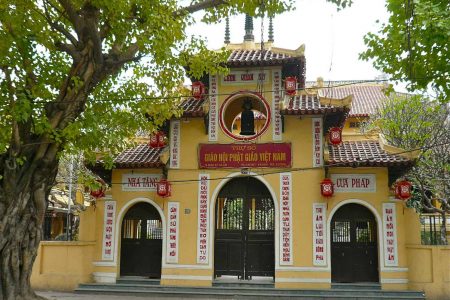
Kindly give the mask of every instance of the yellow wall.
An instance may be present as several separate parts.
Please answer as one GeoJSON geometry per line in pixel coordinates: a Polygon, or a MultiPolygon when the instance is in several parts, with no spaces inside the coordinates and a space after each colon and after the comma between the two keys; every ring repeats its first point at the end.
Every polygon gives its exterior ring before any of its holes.
{"type": "Polygon", "coordinates": [[[79,283],[90,282],[92,279],[93,266],[92,266],[94,242],[71,242],[49,241],[42,241],[40,244],[37,257],[34,264],[31,279],[32,286],[36,289],[48,289],[69,291],[77,287],[79,283]]]}
{"type": "Polygon", "coordinates": [[[450,246],[435,246],[407,245],[407,258],[409,262],[409,288],[415,290],[424,290],[428,299],[450,299],[450,246]]]}

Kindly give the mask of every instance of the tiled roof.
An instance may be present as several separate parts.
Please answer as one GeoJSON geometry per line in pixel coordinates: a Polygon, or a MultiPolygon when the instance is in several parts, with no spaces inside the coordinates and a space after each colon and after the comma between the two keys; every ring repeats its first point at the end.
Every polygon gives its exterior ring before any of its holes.
{"type": "Polygon", "coordinates": [[[200,99],[200,100],[193,98],[187,98],[181,103],[180,108],[183,109],[183,117],[203,117],[204,113],[202,108],[203,102],[204,104],[205,99],[200,99]]]}
{"type": "Polygon", "coordinates": [[[387,99],[387,97],[384,92],[384,86],[380,85],[356,84],[344,86],[337,86],[329,88],[324,88],[320,89],[318,93],[319,97],[322,97],[336,99],[341,99],[346,97],[353,94],[351,109],[349,113],[349,117],[364,117],[369,115],[375,113],[380,101],[387,99]]]}
{"type": "Polygon", "coordinates": [[[280,65],[286,62],[300,59],[301,57],[293,57],[289,55],[281,53],[276,53],[269,50],[264,50],[263,56],[261,50],[249,50],[237,49],[233,50],[228,58],[227,63],[228,66],[255,66],[263,64],[264,65],[280,65]]]}
{"type": "Polygon", "coordinates": [[[281,114],[288,115],[305,115],[318,114],[338,112],[344,112],[348,109],[344,107],[337,107],[330,105],[325,106],[320,103],[318,97],[315,95],[298,95],[292,98],[291,98],[288,104],[285,108],[281,110],[281,114]]]}
{"type": "Polygon", "coordinates": [[[396,154],[389,154],[381,148],[378,141],[368,140],[366,141],[345,141],[336,146],[328,145],[329,155],[328,163],[332,165],[348,167],[359,166],[389,166],[408,165],[412,163],[411,160],[396,154]]]}
{"type": "MultiPolygon", "coordinates": [[[[349,85],[374,84],[374,80],[331,80],[329,81],[323,81],[323,86],[326,87],[334,87],[338,86],[349,85]]],[[[312,88],[317,87],[317,81],[309,81],[309,80],[305,82],[305,87],[308,88],[312,88]]]]}
{"type": "Polygon", "coordinates": [[[159,167],[163,165],[160,160],[159,157],[161,153],[164,148],[152,148],[145,144],[140,144],[134,148],[128,149],[121,153],[114,161],[116,168],[152,168],[159,167]]]}

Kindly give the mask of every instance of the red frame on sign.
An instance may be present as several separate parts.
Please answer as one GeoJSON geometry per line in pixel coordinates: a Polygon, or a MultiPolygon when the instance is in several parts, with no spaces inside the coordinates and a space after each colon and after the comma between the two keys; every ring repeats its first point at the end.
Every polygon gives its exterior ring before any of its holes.
{"type": "Polygon", "coordinates": [[[199,144],[198,151],[198,163],[200,169],[231,168],[291,168],[292,164],[292,148],[290,143],[265,143],[261,144],[199,144]]]}

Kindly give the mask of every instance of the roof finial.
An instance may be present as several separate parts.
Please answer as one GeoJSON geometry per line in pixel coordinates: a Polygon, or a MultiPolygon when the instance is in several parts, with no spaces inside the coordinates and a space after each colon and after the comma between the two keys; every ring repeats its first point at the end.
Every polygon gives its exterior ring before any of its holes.
{"type": "Polygon", "coordinates": [[[230,42],[230,33],[229,22],[229,18],[227,15],[226,20],[225,33],[224,42],[225,44],[229,44],[230,42]]]}
{"type": "Polygon", "coordinates": [[[245,30],[244,41],[254,41],[253,28],[253,20],[251,16],[247,14],[246,13],[245,22],[245,30]]]}
{"type": "Polygon", "coordinates": [[[269,21],[268,38],[268,42],[274,43],[272,42],[274,42],[274,38],[273,23],[273,17],[269,17],[269,21]]]}

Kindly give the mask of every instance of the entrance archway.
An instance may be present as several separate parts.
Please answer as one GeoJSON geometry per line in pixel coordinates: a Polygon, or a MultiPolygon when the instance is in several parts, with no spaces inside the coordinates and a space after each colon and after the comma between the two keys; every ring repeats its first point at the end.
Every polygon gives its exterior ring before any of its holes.
{"type": "Polygon", "coordinates": [[[215,248],[214,259],[215,277],[226,275],[237,276],[241,279],[250,279],[254,276],[274,276],[275,262],[275,206],[270,192],[262,182],[252,177],[238,177],[230,180],[220,191],[216,200],[215,248]]]}
{"type": "Polygon", "coordinates": [[[143,276],[153,278],[161,278],[161,272],[162,248],[163,230],[161,217],[157,209],[151,204],[143,202],[139,202],[131,207],[125,215],[122,222],[121,239],[121,249],[120,270],[121,276],[143,276]]]}
{"type": "Polygon", "coordinates": [[[337,210],[333,216],[331,222],[331,268],[332,282],[379,282],[378,259],[378,248],[377,225],[375,217],[371,211],[364,206],[353,203],[343,205],[337,210]]]}

